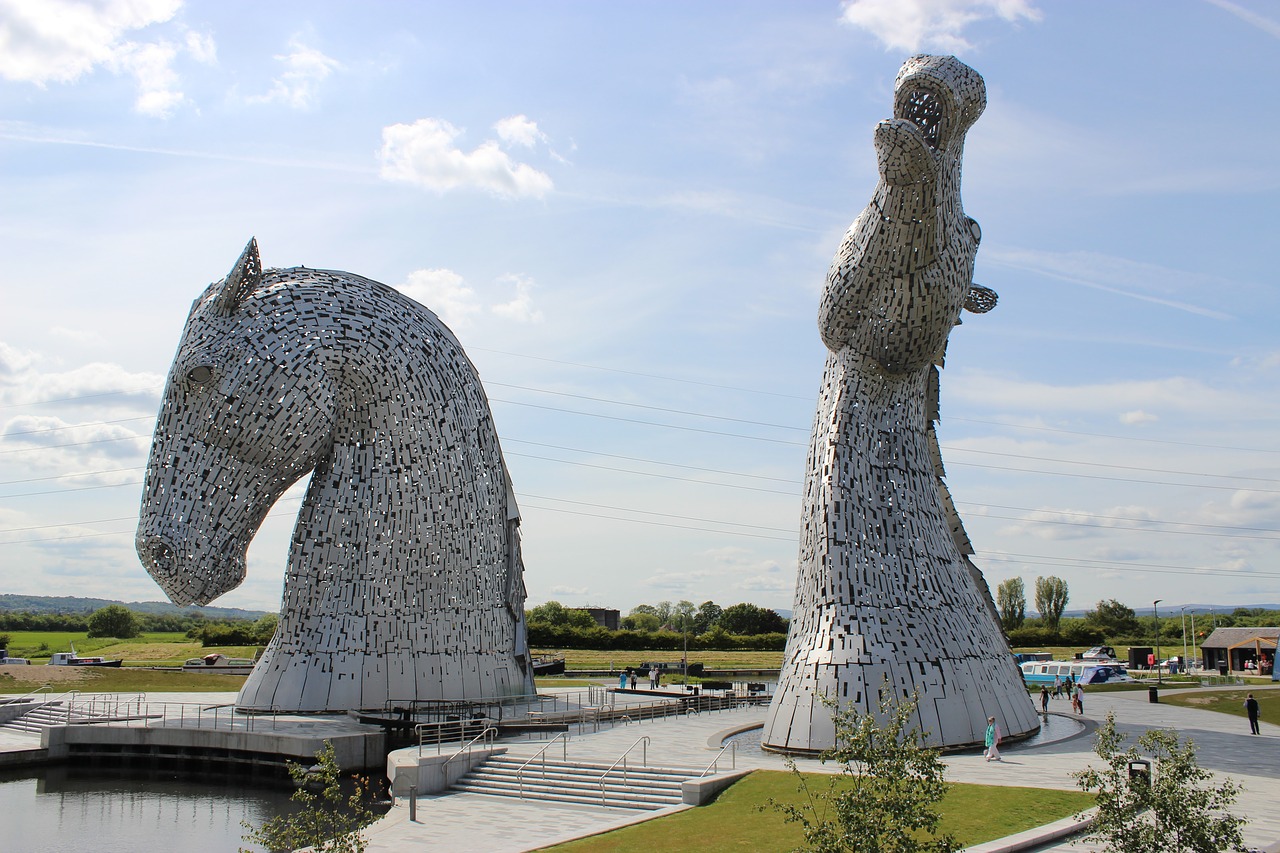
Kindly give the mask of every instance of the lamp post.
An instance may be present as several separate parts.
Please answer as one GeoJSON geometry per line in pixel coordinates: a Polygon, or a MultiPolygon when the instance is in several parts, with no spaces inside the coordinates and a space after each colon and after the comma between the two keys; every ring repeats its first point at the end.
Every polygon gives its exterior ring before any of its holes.
{"type": "Polygon", "coordinates": [[[1193,662],[1200,660],[1197,650],[1197,638],[1194,617],[1194,610],[1190,611],[1191,621],[1191,628],[1192,644],[1191,649],[1193,662]]]}
{"type": "Polygon", "coordinates": [[[1183,637],[1184,653],[1182,657],[1181,668],[1185,670],[1187,667],[1187,643],[1186,620],[1186,606],[1181,606],[1182,633],[1183,637]]]}
{"type": "Polygon", "coordinates": [[[1159,640],[1159,624],[1158,605],[1162,600],[1158,599],[1153,602],[1153,613],[1155,621],[1156,662],[1157,676],[1157,683],[1162,684],[1160,664],[1161,654],[1159,640]]]}

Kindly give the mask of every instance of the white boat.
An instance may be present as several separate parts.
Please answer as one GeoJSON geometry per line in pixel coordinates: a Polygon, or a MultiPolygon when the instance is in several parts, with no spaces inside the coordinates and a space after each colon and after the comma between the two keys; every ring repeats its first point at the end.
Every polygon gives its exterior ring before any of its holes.
{"type": "Polygon", "coordinates": [[[215,674],[238,675],[249,675],[255,664],[254,659],[240,658],[233,658],[221,653],[213,653],[203,657],[189,659],[184,663],[182,670],[190,672],[203,672],[215,674]]]}
{"type": "Polygon", "coordinates": [[[47,665],[59,666],[119,667],[122,663],[122,659],[108,659],[98,656],[82,657],[78,655],[72,644],[70,652],[53,653],[47,665]]]}
{"type": "Polygon", "coordinates": [[[1057,679],[1065,684],[1069,676],[1074,683],[1087,684],[1124,683],[1133,681],[1121,664],[1113,662],[1075,660],[1073,661],[1036,661],[1026,662],[1020,665],[1024,681],[1030,685],[1053,685],[1057,679]]]}

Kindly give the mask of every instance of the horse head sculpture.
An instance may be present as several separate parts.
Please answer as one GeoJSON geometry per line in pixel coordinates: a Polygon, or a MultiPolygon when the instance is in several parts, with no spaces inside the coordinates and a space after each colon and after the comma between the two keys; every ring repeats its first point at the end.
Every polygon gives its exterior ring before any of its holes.
{"type": "Polygon", "coordinates": [[[247,547],[276,499],[302,476],[313,474],[291,540],[280,627],[240,694],[240,708],[318,711],[381,707],[389,700],[442,699],[507,695],[533,690],[523,619],[524,590],[518,533],[519,515],[488,405],[477,373],[454,335],[433,313],[390,288],[350,273],[307,269],[262,270],[253,240],[225,279],[211,285],[193,305],[166,385],[147,469],[136,543],[141,562],[175,604],[206,603],[243,582],[247,547]]]}

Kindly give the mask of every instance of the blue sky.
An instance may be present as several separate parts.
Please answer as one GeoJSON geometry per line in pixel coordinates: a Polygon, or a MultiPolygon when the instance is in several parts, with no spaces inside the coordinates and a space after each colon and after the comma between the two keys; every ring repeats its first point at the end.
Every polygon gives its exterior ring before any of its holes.
{"type": "MultiPolygon", "coordinates": [[[[675,599],[791,607],[804,456],[824,355],[815,326],[819,289],[841,235],[867,201],[876,179],[871,129],[890,113],[892,78],[912,52],[954,53],[985,76],[990,104],[967,138],[963,203],[984,229],[975,280],[1000,292],[1000,306],[954,331],[943,376],[941,437],[949,482],[989,582],[1056,574],[1069,582],[1072,609],[1114,597],[1135,607],[1280,600],[1280,351],[1275,263],[1280,117],[1273,88],[1280,24],[1275,5],[1248,0],[1156,4],[1014,0],[640,3],[184,3],[179,0],[0,0],[0,477],[0,592],[162,599],[133,554],[132,533],[159,390],[192,299],[257,236],[265,265],[344,269],[396,286],[436,310],[459,335],[486,383],[521,507],[529,601],[619,607],[675,599]]],[[[248,580],[216,604],[275,609],[298,491],[283,498],[251,546],[248,580]]]]}

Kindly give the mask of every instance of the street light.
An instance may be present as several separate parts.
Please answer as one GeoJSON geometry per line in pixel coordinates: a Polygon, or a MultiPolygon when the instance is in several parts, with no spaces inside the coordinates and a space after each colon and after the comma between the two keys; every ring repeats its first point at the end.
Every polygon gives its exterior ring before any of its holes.
{"type": "MultiPolygon", "coordinates": [[[[1196,611],[1192,610],[1192,661],[1199,661],[1199,654],[1196,650],[1196,611]]],[[[1200,669],[1204,669],[1203,664],[1200,669]]]]}
{"type": "Polygon", "coordinates": [[[1184,653],[1182,657],[1181,668],[1185,670],[1187,667],[1187,643],[1186,620],[1186,606],[1183,606],[1179,609],[1181,610],[1182,632],[1183,637],[1184,653]]]}
{"type": "Polygon", "coordinates": [[[1156,664],[1158,685],[1162,684],[1160,664],[1161,654],[1159,640],[1159,618],[1157,606],[1162,600],[1158,599],[1153,602],[1153,613],[1155,620],[1156,664]]]}

